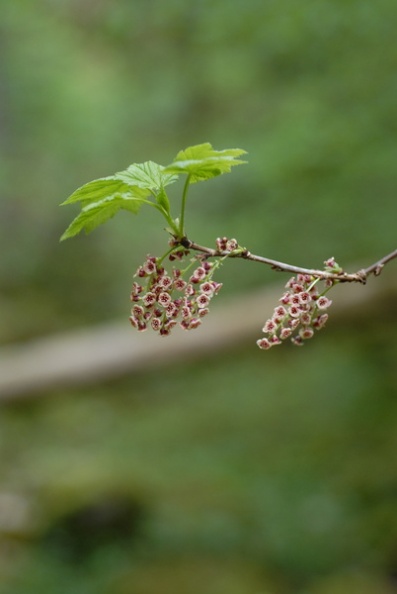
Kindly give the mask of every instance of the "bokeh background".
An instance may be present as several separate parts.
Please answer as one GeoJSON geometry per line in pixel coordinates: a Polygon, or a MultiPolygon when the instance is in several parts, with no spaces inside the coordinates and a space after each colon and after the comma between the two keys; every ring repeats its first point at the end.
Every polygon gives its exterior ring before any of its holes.
{"type": "MultiPolygon", "coordinates": [[[[166,239],[156,213],[121,214],[93,234],[59,244],[58,238],[78,210],[57,207],[79,185],[149,159],[166,165],[184,147],[209,140],[215,148],[241,147],[248,151],[249,164],[192,190],[187,219],[192,239],[211,246],[218,235],[234,236],[255,253],[312,268],[333,255],[344,267],[371,263],[396,247],[397,133],[397,5],[390,0],[284,0],[116,0],[4,0],[0,20],[0,339],[3,347],[128,317],[131,276],[147,252],[162,253],[166,239]]],[[[237,341],[226,350],[183,362],[176,360],[111,380],[74,388],[60,387],[3,404],[0,413],[0,594],[64,594],[391,594],[397,590],[397,356],[395,292],[386,299],[380,294],[377,302],[331,319],[326,330],[302,350],[287,346],[260,353],[253,341],[237,341]]],[[[245,296],[258,287],[288,280],[251,263],[232,262],[221,271],[224,295],[240,295],[243,315],[245,296]]],[[[383,274],[396,278],[394,261],[383,274]]]]}

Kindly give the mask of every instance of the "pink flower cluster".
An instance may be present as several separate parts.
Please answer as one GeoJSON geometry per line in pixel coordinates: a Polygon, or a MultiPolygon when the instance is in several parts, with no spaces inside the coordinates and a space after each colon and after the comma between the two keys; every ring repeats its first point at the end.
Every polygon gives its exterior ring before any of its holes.
{"type": "Polygon", "coordinates": [[[226,237],[220,237],[216,239],[216,244],[217,250],[221,251],[221,252],[225,251],[229,251],[230,252],[238,248],[238,243],[236,239],[229,239],[226,237]]]}
{"type": "MultiPolygon", "coordinates": [[[[209,311],[208,306],[213,296],[218,293],[223,284],[212,281],[213,264],[207,261],[199,261],[196,268],[187,280],[183,280],[183,272],[178,268],[174,268],[171,275],[158,263],[155,257],[148,256],[143,265],[138,268],[135,276],[143,280],[144,284],[134,281],[131,296],[132,305],[130,320],[131,324],[141,332],[150,327],[164,336],[169,335],[172,328],[178,324],[185,330],[195,329],[201,324],[201,320],[209,311]]],[[[178,252],[171,255],[170,260],[180,259],[187,253],[178,252]]]]}
{"type": "MultiPolygon", "coordinates": [[[[260,349],[268,349],[276,345],[281,344],[283,340],[290,338],[295,345],[302,346],[305,340],[311,338],[316,330],[322,329],[328,319],[328,315],[325,311],[333,302],[323,294],[319,294],[317,286],[318,282],[312,275],[300,274],[290,279],[286,286],[287,290],[280,299],[281,305],[275,308],[273,316],[266,321],[262,331],[267,335],[256,342],[260,349]]],[[[325,280],[326,290],[333,285],[333,280],[325,280]]]]}

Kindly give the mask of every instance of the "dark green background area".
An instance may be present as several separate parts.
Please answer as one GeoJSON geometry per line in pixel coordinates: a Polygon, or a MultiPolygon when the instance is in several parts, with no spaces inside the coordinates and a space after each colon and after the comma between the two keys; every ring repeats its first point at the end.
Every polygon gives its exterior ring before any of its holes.
{"type": "MultiPolygon", "coordinates": [[[[357,261],[370,263],[396,247],[397,129],[397,7],[389,0],[297,1],[63,0],[5,0],[0,11],[0,342],[6,344],[127,316],[132,275],[147,253],[163,254],[167,240],[159,214],[143,211],[138,217],[124,212],[95,233],[59,244],[58,239],[78,209],[58,206],[77,186],[149,159],[166,165],[185,146],[208,141],[217,149],[240,147],[248,151],[248,163],[229,174],[191,188],[187,216],[188,235],[199,243],[213,245],[217,235],[233,236],[255,253],[315,268],[332,255],[347,269],[357,261]]],[[[37,506],[37,523],[17,536],[0,535],[0,594],[72,593],[153,594],[390,594],[397,591],[397,442],[396,309],[389,303],[351,318],[330,320],[327,328],[302,350],[287,346],[264,354],[252,343],[185,365],[176,364],[87,389],[47,394],[36,401],[2,408],[0,418],[0,491],[21,493],[37,506]]],[[[279,280],[272,272],[250,263],[231,262],[220,270],[226,296],[279,280]]],[[[169,188],[177,214],[181,187],[169,188]]],[[[383,274],[396,275],[393,262],[383,274]]]]}

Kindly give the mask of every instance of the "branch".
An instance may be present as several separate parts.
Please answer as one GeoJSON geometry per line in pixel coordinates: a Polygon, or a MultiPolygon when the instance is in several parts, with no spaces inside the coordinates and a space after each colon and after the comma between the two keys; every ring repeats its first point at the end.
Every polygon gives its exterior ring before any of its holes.
{"type": "Polygon", "coordinates": [[[195,250],[204,254],[208,257],[225,257],[240,258],[269,265],[273,269],[277,271],[282,271],[291,272],[295,274],[307,274],[324,280],[329,279],[336,280],[340,282],[357,282],[365,284],[369,275],[373,274],[377,277],[381,272],[385,264],[397,257],[397,249],[382,258],[370,266],[353,273],[347,273],[343,271],[339,273],[329,272],[323,270],[303,268],[260,256],[252,254],[248,250],[239,248],[231,251],[214,249],[203,246],[191,241],[186,237],[176,241],[174,245],[178,245],[178,243],[187,249],[195,250]]]}

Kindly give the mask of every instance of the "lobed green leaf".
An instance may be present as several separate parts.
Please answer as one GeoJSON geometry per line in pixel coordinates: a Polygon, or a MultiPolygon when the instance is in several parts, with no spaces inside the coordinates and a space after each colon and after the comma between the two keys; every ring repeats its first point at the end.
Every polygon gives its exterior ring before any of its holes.
{"type": "Polygon", "coordinates": [[[127,210],[136,214],[141,206],[145,201],[137,197],[133,197],[130,193],[124,194],[117,193],[100,200],[89,204],[82,208],[81,212],[72,222],[61,237],[61,241],[74,236],[84,230],[87,234],[111,218],[121,209],[127,210]]]}
{"type": "Polygon", "coordinates": [[[209,142],[204,144],[196,145],[179,152],[172,163],[165,168],[165,172],[177,174],[184,173],[190,176],[190,183],[195,183],[199,181],[203,181],[222,174],[231,172],[231,167],[247,162],[235,158],[247,153],[241,149],[227,149],[220,151],[215,150],[209,142]]]}
{"type": "Polygon", "coordinates": [[[117,193],[122,194],[128,193],[137,198],[144,198],[149,195],[149,190],[146,190],[135,185],[129,184],[115,176],[108,176],[110,177],[101,178],[90,182],[77,189],[68,199],[61,204],[61,206],[77,202],[90,203],[96,202],[101,199],[114,195],[117,193]]]}
{"type": "Polygon", "coordinates": [[[115,178],[127,184],[148,190],[153,193],[158,193],[166,186],[176,181],[178,176],[164,171],[165,167],[151,161],[148,161],[140,164],[132,164],[124,171],[115,174],[115,178]]]}

